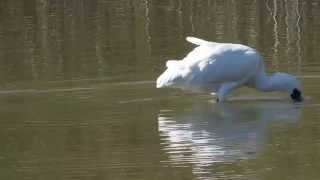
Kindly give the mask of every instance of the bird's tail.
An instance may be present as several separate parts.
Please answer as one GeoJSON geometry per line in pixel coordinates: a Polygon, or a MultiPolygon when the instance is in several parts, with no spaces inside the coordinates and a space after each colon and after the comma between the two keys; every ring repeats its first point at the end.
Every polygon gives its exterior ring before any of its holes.
{"type": "Polygon", "coordinates": [[[212,44],[217,44],[217,43],[204,40],[199,38],[189,36],[185,38],[187,39],[186,40],[191,43],[199,46],[203,45],[212,44]]]}
{"type": "Polygon", "coordinates": [[[175,60],[168,60],[166,63],[166,67],[168,68],[173,67],[177,67],[181,66],[181,61],[175,60]]]}
{"type": "Polygon", "coordinates": [[[174,87],[176,86],[183,81],[183,77],[185,70],[183,64],[179,63],[182,61],[174,60],[168,60],[166,64],[167,68],[166,71],[161,74],[157,79],[157,83],[156,87],[158,88],[167,87],[174,87]]]}

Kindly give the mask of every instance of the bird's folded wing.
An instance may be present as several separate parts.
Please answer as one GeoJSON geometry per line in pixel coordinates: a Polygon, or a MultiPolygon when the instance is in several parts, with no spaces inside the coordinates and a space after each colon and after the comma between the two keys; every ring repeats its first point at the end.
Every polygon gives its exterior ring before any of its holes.
{"type": "Polygon", "coordinates": [[[186,36],[186,40],[191,43],[199,46],[204,45],[214,45],[219,43],[207,41],[199,38],[188,36],[187,38],[186,36]]]}

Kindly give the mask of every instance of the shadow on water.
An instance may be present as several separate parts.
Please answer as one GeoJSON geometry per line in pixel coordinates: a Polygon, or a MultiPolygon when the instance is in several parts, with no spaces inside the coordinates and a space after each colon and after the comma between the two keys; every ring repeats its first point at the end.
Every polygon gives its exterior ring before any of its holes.
{"type": "Polygon", "coordinates": [[[293,124],[298,122],[301,112],[301,105],[282,101],[274,100],[272,101],[255,101],[243,103],[232,102],[232,103],[217,104],[208,102],[200,102],[181,112],[171,111],[161,111],[158,115],[159,132],[162,142],[162,148],[168,154],[169,160],[165,163],[170,163],[176,166],[185,166],[186,163],[191,165],[195,175],[207,176],[209,177],[213,175],[208,167],[214,167],[215,164],[233,162],[240,160],[253,158],[257,155],[264,144],[264,139],[272,125],[277,124],[280,128],[289,124],[293,124]]]}

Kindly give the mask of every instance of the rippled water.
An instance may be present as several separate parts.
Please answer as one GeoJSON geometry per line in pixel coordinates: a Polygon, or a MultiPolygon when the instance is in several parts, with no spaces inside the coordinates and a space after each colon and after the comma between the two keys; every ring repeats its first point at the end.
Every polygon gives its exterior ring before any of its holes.
{"type": "Polygon", "coordinates": [[[160,0],[98,0],[58,1],[48,0],[10,1],[2,0],[0,6],[0,179],[199,179],[318,179],[320,164],[320,123],[319,119],[320,45],[320,2],[316,0],[257,1],[247,0],[237,1],[207,0],[160,0]],[[286,94],[276,93],[264,94],[245,88],[236,91],[225,104],[216,104],[212,96],[204,94],[194,94],[171,89],[155,89],[155,79],[163,71],[166,60],[183,57],[193,47],[183,39],[189,34],[214,41],[243,43],[259,49],[264,57],[268,72],[283,71],[295,74],[301,79],[306,101],[294,105],[286,94]]]}

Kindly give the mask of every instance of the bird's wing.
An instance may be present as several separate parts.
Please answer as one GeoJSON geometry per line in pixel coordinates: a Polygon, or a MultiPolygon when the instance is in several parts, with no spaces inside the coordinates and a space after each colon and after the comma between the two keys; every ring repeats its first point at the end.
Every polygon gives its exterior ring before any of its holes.
{"type": "Polygon", "coordinates": [[[187,39],[186,40],[191,43],[199,46],[204,45],[215,45],[219,44],[219,43],[207,41],[199,38],[189,36],[185,38],[187,39]]]}
{"type": "Polygon", "coordinates": [[[211,59],[216,59],[214,58],[218,55],[217,48],[219,48],[219,46],[211,47],[213,46],[211,46],[202,45],[195,48],[190,52],[187,55],[187,56],[182,59],[184,65],[188,67],[189,67],[193,66],[203,61],[207,61],[211,59]]]}
{"type": "Polygon", "coordinates": [[[204,82],[208,82],[215,83],[233,81],[239,81],[246,77],[250,75],[252,70],[257,68],[256,65],[259,59],[255,57],[254,51],[247,47],[241,45],[229,44],[221,44],[213,47],[211,46],[198,46],[186,56],[183,60],[183,64],[185,64],[192,72],[193,77],[200,79],[204,82]],[[249,55],[252,51],[253,55],[249,55]]]}

